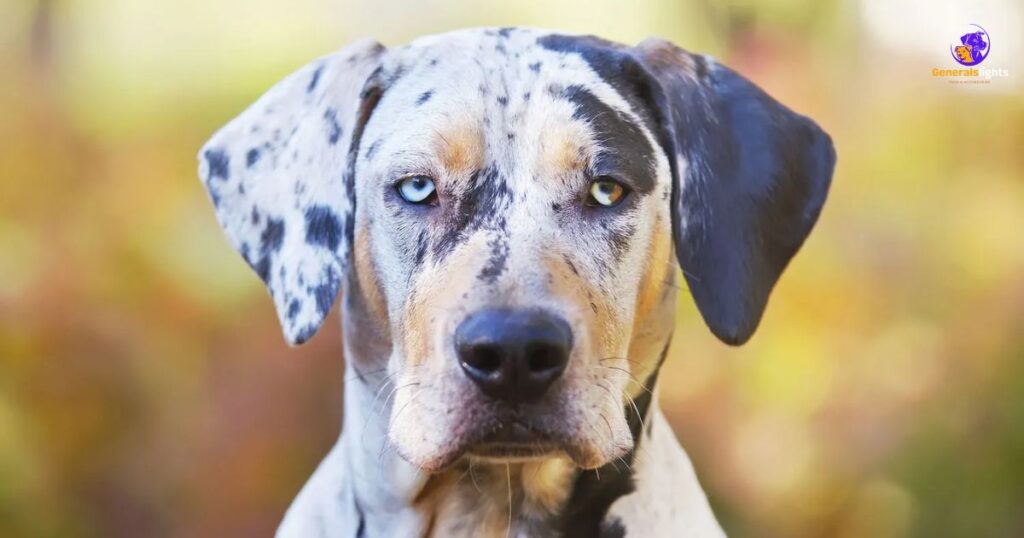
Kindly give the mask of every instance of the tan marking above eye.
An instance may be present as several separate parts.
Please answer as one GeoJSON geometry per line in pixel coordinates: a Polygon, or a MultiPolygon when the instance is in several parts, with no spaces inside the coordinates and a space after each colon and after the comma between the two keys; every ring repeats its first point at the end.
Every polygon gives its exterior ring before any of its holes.
{"type": "Polygon", "coordinates": [[[555,181],[585,169],[586,165],[586,149],[590,144],[589,134],[585,126],[579,123],[567,121],[561,122],[552,119],[543,123],[538,130],[539,147],[538,160],[536,172],[538,177],[545,178],[550,181],[555,181]]]}
{"type": "Polygon", "coordinates": [[[436,147],[441,163],[446,170],[454,172],[462,172],[474,170],[482,166],[484,158],[484,147],[483,134],[477,126],[455,126],[437,132],[436,147]]]}

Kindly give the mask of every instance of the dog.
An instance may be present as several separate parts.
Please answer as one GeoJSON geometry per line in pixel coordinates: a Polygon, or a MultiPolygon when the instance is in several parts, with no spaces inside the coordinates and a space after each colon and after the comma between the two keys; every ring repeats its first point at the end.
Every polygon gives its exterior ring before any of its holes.
{"type": "Polygon", "coordinates": [[[313,62],[281,81],[213,136],[200,152],[200,173],[228,239],[269,288],[288,342],[297,346],[313,336],[341,294],[346,365],[343,434],[286,512],[278,537],[713,537],[723,535],[689,460],[655,401],[657,378],[672,336],[680,267],[705,324],[725,344],[742,345],[755,331],[773,286],[816,222],[827,194],[836,158],[831,139],[812,120],[791,111],[728,67],[655,38],[631,47],[596,38],[526,28],[486,28],[425,37],[394,49],[363,40],[313,62]]]}

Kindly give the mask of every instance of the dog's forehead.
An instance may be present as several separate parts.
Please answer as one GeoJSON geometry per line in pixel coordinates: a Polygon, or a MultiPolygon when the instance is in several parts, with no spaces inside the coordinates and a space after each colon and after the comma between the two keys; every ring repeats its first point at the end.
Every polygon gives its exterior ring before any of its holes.
{"type": "MultiPolygon", "coordinates": [[[[561,35],[530,28],[508,28],[496,29],[483,28],[464,30],[424,37],[413,41],[407,45],[393,50],[388,60],[397,69],[417,69],[419,73],[427,76],[452,75],[469,76],[490,75],[498,78],[512,76],[525,77],[524,71],[538,73],[545,67],[568,71],[578,71],[581,65],[566,61],[565,48],[552,46],[550,41],[553,36],[572,41],[591,39],[584,36],[561,35]]],[[[617,46],[607,41],[609,47],[617,46]]]]}
{"type": "MultiPolygon", "coordinates": [[[[472,29],[425,37],[392,51],[385,62],[384,69],[392,80],[393,92],[422,90],[424,86],[439,86],[447,95],[430,88],[417,95],[422,102],[438,97],[460,100],[484,100],[489,97],[494,104],[504,107],[517,97],[513,92],[518,89],[524,92],[537,87],[557,91],[559,86],[578,85],[586,87],[614,106],[629,109],[629,105],[617,90],[621,90],[621,61],[626,47],[587,36],[562,35],[529,28],[504,28],[500,29],[472,29]]],[[[531,93],[517,95],[525,100],[535,95],[531,93]]]]}
{"type": "Polygon", "coordinates": [[[507,28],[470,30],[426,37],[391,51],[377,76],[385,91],[367,129],[362,157],[386,154],[392,161],[441,153],[444,167],[477,170],[494,163],[520,167],[520,173],[554,172],[592,165],[585,156],[594,157],[597,144],[608,154],[615,153],[614,140],[634,143],[625,149],[630,159],[613,159],[619,164],[632,167],[638,179],[649,178],[655,139],[648,123],[648,114],[624,88],[621,73],[625,47],[583,36],[567,36],[534,29],[507,28]],[[536,157],[533,170],[526,170],[524,156],[536,157]]]}

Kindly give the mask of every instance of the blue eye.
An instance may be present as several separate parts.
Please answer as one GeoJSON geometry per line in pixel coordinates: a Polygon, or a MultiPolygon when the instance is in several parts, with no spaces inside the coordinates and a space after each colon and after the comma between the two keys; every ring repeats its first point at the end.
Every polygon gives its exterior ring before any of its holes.
{"type": "Polygon", "coordinates": [[[436,199],[436,190],[434,182],[430,177],[419,175],[415,175],[403,179],[397,184],[396,188],[400,196],[407,202],[414,204],[428,204],[433,203],[436,199]]]}

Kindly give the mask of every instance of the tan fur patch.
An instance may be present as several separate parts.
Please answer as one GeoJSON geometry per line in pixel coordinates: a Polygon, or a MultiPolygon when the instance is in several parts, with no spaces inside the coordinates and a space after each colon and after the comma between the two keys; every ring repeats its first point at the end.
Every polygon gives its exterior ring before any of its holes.
{"type": "Polygon", "coordinates": [[[377,271],[373,264],[372,253],[370,246],[370,231],[364,226],[360,226],[354,231],[353,265],[360,292],[363,294],[369,314],[385,328],[388,323],[388,319],[386,303],[382,293],[377,271]]]}
{"type": "Polygon", "coordinates": [[[553,458],[537,462],[527,463],[523,465],[521,480],[528,507],[532,504],[550,514],[559,510],[566,500],[570,492],[569,484],[575,473],[573,464],[569,460],[562,458],[553,458]]]}
{"type": "Polygon", "coordinates": [[[436,131],[436,152],[444,169],[450,172],[469,172],[479,168],[483,165],[485,144],[484,135],[476,124],[467,122],[461,125],[454,125],[442,131],[436,131]]]}
{"type": "Polygon", "coordinates": [[[564,300],[569,304],[578,305],[580,312],[584,319],[581,325],[592,329],[590,336],[593,348],[591,352],[597,356],[604,356],[616,349],[624,332],[608,297],[591,282],[581,275],[573,272],[561,255],[555,255],[545,259],[544,264],[551,277],[551,295],[564,300]]]}
{"type": "Polygon", "coordinates": [[[654,223],[652,240],[645,260],[649,262],[641,282],[636,305],[633,330],[634,334],[644,325],[649,322],[652,310],[659,304],[663,294],[664,287],[670,284],[674,262],[672,258],[671,239],[666,226],[659,216],[654,223]]]}
{"type": "MultiPolygon", "coordinates": [[[[657,357],[667,335],[671,330],[676,293],[666,293],[666,288],[675,287],[675,263],[671,237],[667,226],[659,215],[653,226],[653,236],[645,259],[649,261],[640,285],[633,322],[631,343],[628,355],[632,357],[657,357]]],[[[630,364],[636,383],[641,383],[658,364],[653,360],[640,369],[634,364],[630,364]]],[[[634,392],[643,391],[640,387],[634,385],[634,392]]]]}
{"type": "Polygon", "coordinates": [[[473,274],[485,258],[486,246],[484,235],[476,235],[458,248],[446,259],[443,268],[429,267],[418,274],[410,290],[410,296],[405,311],[404,354],[410,366],[422,364],[430,355],[437,325],[432,322],[435,317],[465,305],[460,305],[463,289],[468,285],[472,285],[474,281],[465,279],[464,275],[473,274]]]}
{"type": "Polygon", "coordinates": [[[561,178],[568,173],[584,169],[587,165],[585,148],[591,143],[587,129],[581,124],[576,122],[546,122],[541,134],[538,164],[539,177],[548,179],[561,178]]]}

